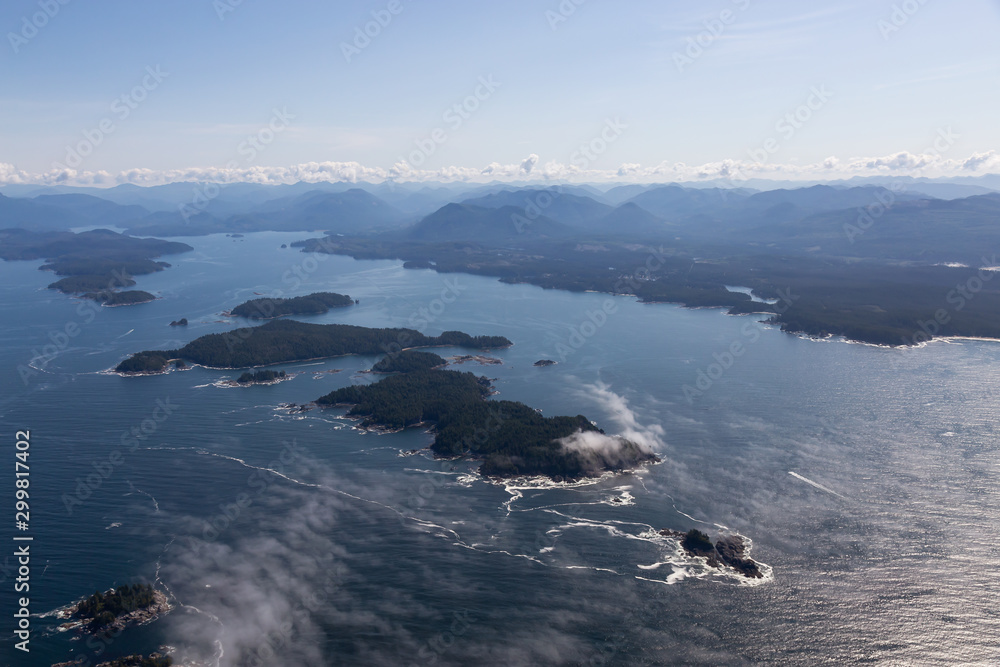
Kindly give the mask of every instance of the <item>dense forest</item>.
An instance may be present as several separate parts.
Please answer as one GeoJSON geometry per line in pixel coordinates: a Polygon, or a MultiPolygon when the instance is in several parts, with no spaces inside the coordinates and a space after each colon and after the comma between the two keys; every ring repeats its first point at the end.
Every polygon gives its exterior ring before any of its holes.
{"type": "Polygon", "coordinates": [[[141,290],[130,290],[121,292],[111,292],[109,291],[85,294],[84,297],[97,301],[106,306],[119,306],[132,305],[146,303],[156,300],[155,295],[141,290]]]}
{"type": "Polygon", "coordinates": [[[74,275],[63,278],[48,285],[48,289],[54,289],[69,294],[93,293],[134,286],[136,282],[124,274],[117,275],[103,274],[93,275],[74,275]]]}
{"type": "Polygon", "coordinates": [[[121,586],[103,593],[97,591],[78,605],[76,615],[80,618],[87,621],[89,630],[95,632],[113,623],[118,617],[136,610],[147,608],[155,603],[154,590],[151,585],[137,584],[129,586],[121,586]]]}
{"type": "Polygon", "coordinates": [[[79,294],[109,306],[119,306],[145,303],[156,299],[153,295],[143,291],[117,292],[136,284],[131,276],[154,273],[170,267],[168,263],[153,260],[162,255],[191,251],[191,247],[185,244],[154,239],[142,239],[119,234],[108,230],[96,230],[76,234],[69,232],[30,232],[19,229],[0,230],[0,258],[11,260],[48,259],[40,268],[64,277],[47,286],[67,294],[79,294]]]}
{"type": "Polygon", "coordinates": [[[556,441],[579,432],[603,433],[584,416],[544,417],[535,410],[519,402],[486,400],[491,388],[487,379],[470,373],[444,370],[418,370],[390,376],[374,384],[345,387],[319,398],[316,403],[322,406],[348,404],[353,406],[347,414],[365,418],[362,425],[397,428],[425,423],[434,424],[435,439],[431,447],[436,455],[448,457],[464,456],[482,460],[479,470],[482,475],[502,477],[541,475],[571,479],[597,475],[607,470],[630,467],[656,458],[626,440],[618,439],[619,451],[615,460],[581,451],[570,451],[556,441]]]}
{"type": "Polygon", "coordinates": [[[247,372],[240,375],[236,382],[240,384],[259,384],[270,383],[288,376],[285,371],[262,370],[255,372],[247,372]]]}
{"type": "Polygon", "coordinates": [[[501,336],[473,336],[457,331],[447,331],[438,336],[427,336],[415,330],[398,328],[369,328],[351,325],[333,324],[324,325],[304,323],[291,320],[274,320],[258,327],[241,328],[228,332],[203,336],[176,350],[140,352],[119,364],[115,371],[127,373],[163,371],[171,359],[181,359],[205,366],[219,368],[247,368],[294,361],[334,357],[352,354],[372,355],[398,352],[405,348],[447,346],[483,349],[511,346],[512,342],[501,336]]]}
{"type": "Polygon", "coordinates": [[[377,362],[371,370],[376,373],[405,373],[420,370],[427,370],[446,365],[446,360],[438,355],[433,353],[416,350],[405,350],[396,354],[387,356],[377,362]]]}
{"type": "Polygon", "coordinates": [[[250,300],[232,309],[231,314],[235,316],[258,320],[266,320],[288,315],[298,315],[321,314],[328,312],[332,308],[350,306],[355,302],[350,296],[329,292],[318,292],[305,296],[286,298],[262,298],[250,300]]]}
{"type": "MultiPolygon", "coordinates": [[[[605,240],[598,242],[526,241],[520,246],[495,247],[471,242],[441,243],[406,242],[359,238],[317,239],[296,243],[306,251],[345,254],[360,259],[393,258],[407,260],[407,264],[447,272],[461,272],[498,277],[502,282],[534,284],[545,288],[636,295],[643,303],[669,302],[691,307],[726,307],[731,314],[764,313],[784,331],[820,336],[837,335],[864,342],[891,345],[914,345],[939,336],[964,336],[1000,338],[1000,280],[994,280],[1000,273],[975,267],[822,256],[789,256],[758,244],[702,246],[629,244],[605,240]],[[726,285],[750,287],[755,295],[778,303],[755,302],[746,294],[727,290],[726,285]]],[[[987,256],[980,261],[995,266],[994,256],[987,256]]]]}
{"type": "Polygon", "coordinates": [[[0,258],[7,260],[23,260],[46,259],[50,261],[46,268],[64,275],[87,273],[87,263],[108,260],[129,266],[131,262],[144,262],[156,257],[190,251],[192,247],[183,243],[147,238],[138,238],[102,229],[79,233],[65,232],[33,232],[22,229],[2,229],[0,233],[0,258]]]}
{"type": "Polygon", "coordinates": [[[39,270],[48,270],[63,276],[106,275],[111,275],[116,272],[125,275],[148,275],[171,267],[165,262],[134,258],[113,259],[97,257],[93,258],[71,255],[61,257],[42,265],[39,270]]]}

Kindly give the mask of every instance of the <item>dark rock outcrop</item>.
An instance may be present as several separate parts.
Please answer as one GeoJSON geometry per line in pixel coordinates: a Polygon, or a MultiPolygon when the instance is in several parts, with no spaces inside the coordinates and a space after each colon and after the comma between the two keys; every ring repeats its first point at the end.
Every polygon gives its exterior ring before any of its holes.
{"type": "Polygon", "coordinates": [[[734,535],[722,538],[716,542],[715,549],[725,563],[737,570],[743,575],[750,578],[759,578],[764,577],[757,563],[751,559],[746,557],[746,546],[742,538],[734,535]]]}
{"type": "Polygon", "coordinates": [[[661,535],[678,539],[688,556],[695,557],[704,557],[710,567],[721,568],[727,566],[731,567],[742,575],[748,578],[762,578],[763,574],[758,563],[746,556],[747,546],[742,537],[735,535],[722,537],[716,541],[714,545],[708,535],[696,529],[691,529],[687,533],[667,529],[659,531],[661,535]]]}

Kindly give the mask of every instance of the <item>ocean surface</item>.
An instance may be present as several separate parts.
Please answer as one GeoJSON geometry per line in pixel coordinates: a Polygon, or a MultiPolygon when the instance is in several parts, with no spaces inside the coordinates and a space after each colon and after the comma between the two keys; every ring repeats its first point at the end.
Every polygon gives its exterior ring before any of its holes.
{"type": "Polygon", "coordinates": [[[0,665],[46,665],[79,657],[86,664],[170,646],[177,660],[216,665],[752,665],[1000,665],[1000,343],[945,340],[907,351],[799,338],[760,323],[761,316],[729,316],[718,310],[639,304],[632,298],[500,284],[496,279],[403,269],[401,263],[309,255],[282,246],[308,234],[260,233],[236,239],[221,235],[184,239],[195,251],[167,258],[173,268],[136,280],[159,300],[134,307],[96,308],[44,288],[53,278],[34,262],[0,262],[0,360],[4,388],[0,410],[6,464],[0,487],[8,504],[0,602],[0,665]],[[277,367],[293,377],[273,386],[225,388],[238,372],[196,368],[153,377],[123,378],[105,372],[133,351],[179,346],[201,335],[246,325],[221,313],[254,296],[300,295],[316,291],[346,292],[361,303],[304,321],[508,336],[516,345],[491,353],[503,364],[455,366],[494,378],[500,397],[539,407],[545,415],[585,414],[608,432],[644,438],[662,455],[662,464],[584,485],[490,484],[475,475],[475,464],[435,461],[419,451],[433,438],[420,428],[392,434],[363,433],[339,410],[290,411],[340,386],[373,380],[365,371],[378,357],[350,357],[277,367]],[[107,644],[60,630],[52,612],[99,589],[145,581],[169,593],[175,609],[155,623],[127,630],[107,644]],[[14,650],[14,443],[17,430],[30,430],[31,653],[14,650]],[[657,531],[694,528],[751,539],[753,558],[767,565],[765,579],[750,581],[699,566],[657,531]],[[533,367],[538,359],[557,360],[555,367],[533,367]],[[185,316],[188,328],[167,326],[185,316]]]}

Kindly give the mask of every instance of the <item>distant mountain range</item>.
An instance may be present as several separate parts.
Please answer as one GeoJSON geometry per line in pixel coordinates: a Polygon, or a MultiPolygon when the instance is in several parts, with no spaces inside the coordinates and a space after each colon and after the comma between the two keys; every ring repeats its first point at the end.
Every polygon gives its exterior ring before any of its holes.
{"type": "Polygon", "coordinates": [[[967,255],[970,248],[1000,246],[1000,194],[978,184],[897,179],[886,182],[891,188],[868,182],[764,190],[639,184],[617,186],[604,190],[588,185],[518,186],[500,183],[488,184],[300,183],[276,186],[241,183],[226,185],[181,183],[145,188],[127,184],[107,189],[70,187],[6,186],[0,197],[0,227],[50,231],[102,227],[119,228],[136,235],[161,237],[261,231],[319,231],[347,236],[383,235],[386,239],[419,242],[457,241],[507,245],[535,239],[607,239],[735,245],[780,251],[906,259],[967,255]],[[949,195],[972,192],[973,196],[934,198],[928,191],[949,195]],[[871,225],[864,222],[866,210],[874,217],[871,225]]]}

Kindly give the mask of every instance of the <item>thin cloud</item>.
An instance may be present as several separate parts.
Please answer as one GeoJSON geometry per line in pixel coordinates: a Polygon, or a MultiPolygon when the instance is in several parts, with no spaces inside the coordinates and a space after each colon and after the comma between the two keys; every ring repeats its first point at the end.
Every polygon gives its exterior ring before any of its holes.
{"type": "Polygon", "coordinates": [[[1000,157],[993,151],[951,158],[938,154],[901,151],[889,155],[842,158],[831,156],[814,163],[762,163],[728,159],[696,165],[665,161],[655,165],[628,163],[609,169],[587,169],[557,161],[542,163],[538,155],[532,154],[517,163],[494,162],[482,167],[454,165],[431,170],[417,169],[406,163],[399,163],[389,168],[368,166],[357,162],[307,162],[289,166],[211,167],[159,170],[136,168],[114,173],[106,171],[50,170],[46,172],[26,172],[12,164],[0,162],[0,184],[107,186],[126,184],[148,186],[190,181],[232,183],[282,184],[300,182],[380,182],[389,180],[407,182],[571,181],[580,182],[694,182],[716,179],[730,180],[734,186],[750,178],[779,178],[793,180],[831,180],[854,177],[896,175],[938,178],[989,174],[1000,170],[1000,157]]]}

